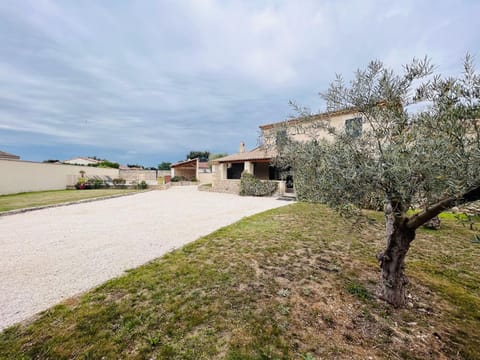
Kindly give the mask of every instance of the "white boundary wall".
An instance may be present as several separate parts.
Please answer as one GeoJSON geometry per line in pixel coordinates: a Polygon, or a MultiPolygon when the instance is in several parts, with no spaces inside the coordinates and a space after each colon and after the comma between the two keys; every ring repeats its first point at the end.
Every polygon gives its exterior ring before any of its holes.
{"type": "Polygon", "coordinates": [[[82,170],[85,171],[85,177],[97,175],[104,176],[109,176],[113,179],[119,177],[119,170],[117,169],[69,165],[43,163],[15,160],[2,160],[0,162],[0,195],[23,192],[65,189],[67,185],[74,185],[82,170]]]}

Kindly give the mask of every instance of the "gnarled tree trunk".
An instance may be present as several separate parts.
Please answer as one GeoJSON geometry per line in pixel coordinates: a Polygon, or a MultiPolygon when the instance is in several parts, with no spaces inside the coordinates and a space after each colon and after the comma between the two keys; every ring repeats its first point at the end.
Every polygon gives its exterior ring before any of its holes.
{"type": "Polygon", "coordinates": [[[407,207],[396,204],[388,203],[385,208],[386,226],[386,241],[387,245],[385,251],[377,256],[380,263],[382,280],[382,292],[381,297],[386,301],[396,307],[404,305],[406,300],[405,291],[405,285],[409,282],[404,272],[405,266],[405,257],[410,247],[410,243],[414,240],[416,229],[445,210],[457,205],[468,203],[473,201],[480,200],[480,186],[477,186],[459,196],[454,196],[445,198],[429,206],[421,212],[413,215],[409,218],[405,216],[404,212],[407,207]]]}
{"type": "Polygon", "coordinates": [[[381,268],[382,288],[382,292],[381,297],[386,301],[395,307],[399,307],[405,304],[406,297],[405,290],[405,285],[409,283],[404,271],[405,267],[405,257],[409,249],[411,241],[415,238],[415,231],[408,227],[407,223],[408,219],[400,216],[393,213],[391,205],[385,209],[386,221],[386,241],[387,245],[385,251],[378,256],[381,268]]]}

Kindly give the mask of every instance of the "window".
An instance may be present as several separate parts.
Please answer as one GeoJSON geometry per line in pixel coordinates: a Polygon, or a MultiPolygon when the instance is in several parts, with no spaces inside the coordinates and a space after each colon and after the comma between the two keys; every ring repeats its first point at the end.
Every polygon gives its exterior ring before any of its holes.
{"type": "Polygon", "coordinates": [[[287,130],[285,129],[281,129],[276,132],[276,145],[280,147],[286,144],[288,137],[287,130]]]}
{"type": "Polygon", "coordinates": [[[357,118],[353,118],[345,120],[345,130],[346,134],[352,137],[358,137],[361,135],[362,131],[362,118],[360,117],[355,117],[357,118]]]}

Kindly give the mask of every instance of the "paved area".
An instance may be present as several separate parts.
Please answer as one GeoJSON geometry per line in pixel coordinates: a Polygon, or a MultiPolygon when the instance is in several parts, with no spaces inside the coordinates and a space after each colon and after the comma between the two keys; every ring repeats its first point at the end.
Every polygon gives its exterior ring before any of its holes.
{"type": "Polygon", "coordinates": [[[195,187],[173,187],[166,191],[153,191],[136,195],[62,207],[51,208],[8,216],[0,217],[0,329],[21,321],[66,299],[122,274],[126,270],[140,265],[226,225],[230,224],[244,217],[269,209],[285,205],[289,202],[268,198],[241,197],[233,195],[197,191],[195,187]]]}

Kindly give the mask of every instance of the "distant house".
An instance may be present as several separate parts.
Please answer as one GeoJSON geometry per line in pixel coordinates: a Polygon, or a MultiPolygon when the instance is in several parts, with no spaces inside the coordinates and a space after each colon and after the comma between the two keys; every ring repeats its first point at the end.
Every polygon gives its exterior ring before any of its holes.
{"type": "Polygon", "coordinates": [[[87,157],[77,157],[67,160],[66,160],[62,162],[66,164],[79,165],[86,165],[86,166],[100,163],[102,161],[87,157]]]}
{"type": "Polygon", "coordinates": [[[318,114],[305,118],[293,119],[260,126],[263,145],[246,152],[243,141],[240,145],[240,149],[238,153],[213,160],[213,191],[239,193],[240,180],[242,172],[247,172],[252,174],[260,180],[273,180],[279,182],[279,193],[292,192],[294,180],[290,175],[282,174],[282,170],[274,167],[273,160],[277,155],[274,143],[280,141],[282,137],[288,136],[292,140],[302,142],[320,138],[331,139],[331,135],[318,124],[324,121],[328,121],[329,125],[339,130],[342,129],[352,136],[360,136],[364,124],[361,116],[354,110],[349,109],[318,114]]]}
{"type": "Polygon", "coordinates": [[[3,160],[19,160],[20,158],[20,156],[14,155],[6,152],[0,151],[0,159],[3,160]]]}

